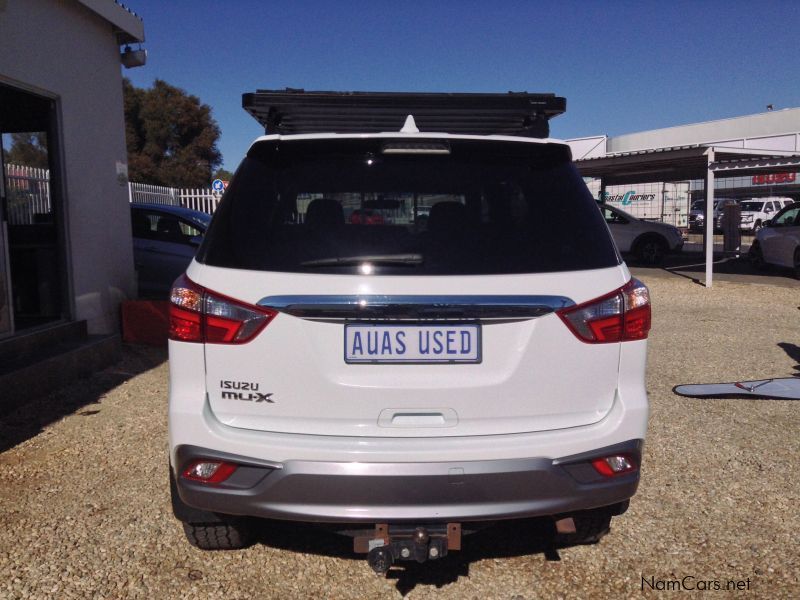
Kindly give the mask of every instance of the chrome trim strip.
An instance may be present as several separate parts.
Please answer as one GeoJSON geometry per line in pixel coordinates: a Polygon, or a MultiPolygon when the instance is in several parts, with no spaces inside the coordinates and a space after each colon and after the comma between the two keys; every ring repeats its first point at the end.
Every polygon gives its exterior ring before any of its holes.
{"type": "Polygon", "coordinates": [[[414,321],[437,320],[457,321],[470,320],[516,320],[537,318],[563,308],[574,306],[575,302],[568,297],[543,295],[345,295],[287,295],[283,296],[269,296],[258,301],[257,305],[308,320],[338,321],[363,320],[409,320],[414,321]]]}

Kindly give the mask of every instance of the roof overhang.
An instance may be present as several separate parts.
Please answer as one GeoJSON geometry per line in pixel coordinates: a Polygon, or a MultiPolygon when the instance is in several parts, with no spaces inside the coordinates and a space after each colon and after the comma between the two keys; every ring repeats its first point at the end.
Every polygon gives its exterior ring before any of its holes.
{"type": "Polygon", "coordinates": [[[145,39],[144,34],[144,27],[142,19],[126,7],[112,0],[77,0],[87,8],[111,24],[117,37],[118,44],[142,43],[145,39]]]}
{"type": "Polygon", "coordinates": [[[732,174],[737,170],[747,170],[752,173],[773,171],[777,168],[800,166],[800,154],[793,152],[736,148],[710,145],[697,145],[667,148],[661,148],[612,154],[601,157],[577,160],[576,164],[583,177],[600,178],[608,185],[696,179],[703,179],[710,170],[717,172],[720,176],[727,172],[732,174]]]}
{"type": "Polygon", "coordinates": [[[286,89],[282,90],[263,90],[243,94],[242,105],[265,129],[266,133],[292,134],[323,133],[371,133],[400,131],[408,115],[412,115],[420,131],[478,135],[506,135],[544,138],[549,136],[549,119],[565,112],[566,100],[553,94],[508,93],[504,94],[367,92],[335,92],[286,89]]]}

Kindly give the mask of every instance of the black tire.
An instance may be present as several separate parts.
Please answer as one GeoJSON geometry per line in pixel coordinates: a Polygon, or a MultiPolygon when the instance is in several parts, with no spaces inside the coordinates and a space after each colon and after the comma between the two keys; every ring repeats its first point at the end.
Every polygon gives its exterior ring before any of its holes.
{"type": "Polygon", "coordinates": [[[593,544],[597,542],[610,531],[610,525],[612,516],[611,512],[604,510],[596,510],[577,514],[572,517],[575,524],[576,532],[568,534],[556,534],[555,538],[555,542],[558,547],[586,544],[593,544]]]}
{"type": "Polygon", "coordinates": [[[767,265],[764,260],[762,251],[758,242],[759,241],[754,241],[751,245],[748,253],[748,257],[750,261],[754,268],[760,271],[763,271],[767,269],[767,265]]]}
{"type": "Polygon", "coordinates": [[[668,250],[668,244],[662,237],[650,235],[636,242],[634,252],[638,260],[642,263],[648,265],[656,265],[661,264],[668,250]]]}
{"type": "Polygon", "coordinates": [[[251,529],[246,526],[246,521],[235,523],[195,524],[191,523],[182,523],[187,538],[192,545],[203,550],[233,550],[245,548],[252,544],[254,537],[251,529]]]}

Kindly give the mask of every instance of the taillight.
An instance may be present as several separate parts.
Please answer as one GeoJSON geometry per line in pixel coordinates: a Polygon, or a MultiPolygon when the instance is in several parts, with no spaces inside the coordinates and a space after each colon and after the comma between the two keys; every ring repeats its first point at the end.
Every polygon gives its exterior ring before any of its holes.
{"type": "Polygon", "coordinates": [[[632,279],[621,288],[594,300],[582,304],[557,311],[558,315],[575,335],[581,340],[587,343],[611,343],[646,339],[651,326],[651,310],[649,293],[645,285],[636,279],[632,279]]]}
{"type": "Polygon", "coordinates": [[[182,275],[172,286],[170,301],[170,323],[169,338],[176,341],[223,344],[241,344],[250,341],[276,316],[276,311],[247,304],[218,294],[204,288],[182,275]]]}
{"type": "Polygon", "coordinates": [[[223,482],[229,478],[236,470],[238,465],[222,461],[212,460],[199,460],[193,462],[186,467],[182,473],[183,478],[203,483],[214,484],[218,484],[223,482]]]}
{"type": "Polygon", "coordinates": [[[591,464],[597,472],[605,477],[613,477],[633,472],[638,470],[638,465],[634,459],[627,455],[614,455],[593,460],[591,464]]]}

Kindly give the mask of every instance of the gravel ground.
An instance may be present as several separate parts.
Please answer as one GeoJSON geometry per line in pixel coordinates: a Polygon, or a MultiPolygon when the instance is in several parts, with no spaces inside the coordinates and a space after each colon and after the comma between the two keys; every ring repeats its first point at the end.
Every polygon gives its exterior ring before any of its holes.
{"type": "Polygon", "coordinates": [[[669,593],[650,590],[644,579],[660,590],[676,579],[702,589],[704,581],[741,581],[751,597],[798,598],[800,454],[798,402],[757,400],[699,400],[676,397],[671,390],[675,384],[800,375],[800,284],[788,280],[718,281],[708,290],[685,277],[651,269],[639,273],[651,288],[655,306],[647,382],[652,408],[641,487],[626,515],[614,521],[611,534],[596,545],[550,550],[537,538],[537,524],[517,523],[465,538],[466,549],[437,562],[391,571],[386,578],[374,576],[364,560],[350,553],[350,540],[289,524],[263,532],[260,543],[244,551],[205,553],[190,547],[170,512],[166,468],[166,418],[167,370],[162,350],[127,346],[123,362],[7,416],[0,424],[0,561],[0,598],[351,598],[539,598],[634,597],[669,593]]]}

